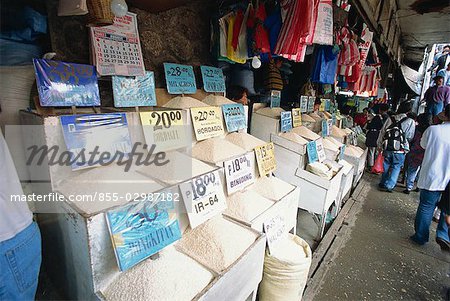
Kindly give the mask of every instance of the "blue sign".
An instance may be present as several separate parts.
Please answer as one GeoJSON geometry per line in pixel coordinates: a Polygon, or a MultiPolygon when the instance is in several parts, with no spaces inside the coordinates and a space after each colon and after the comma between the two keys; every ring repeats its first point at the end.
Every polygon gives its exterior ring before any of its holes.
{"type": "MultiPolygon", "coordinates": [[[[138,263],[163,249],[165,247],[180,239],[181,235],[178,220],[171,216],[168,211],[173,208],[173,201],[169,201],[165,199],[160,199],[157,203],[144,199],[124,207],[107,212],[106,215],[116,257],[120,270],[124,271],[132,267],[138,263]]],[[[153,197],[154,194],[148,194],[153,197]]]]}
{"type": "Polygon", "coordinates": [[[77,64],[41,59],[33,59],[38,92],[41,106],[100,106],[100,99],[97,78],[97,74],[94,66],[90,65],[77,64]]]}
{"type": "Polygon", "coordinates": [[[331,104],[331,100],[330,99],[326,99],[325,102],[325,111],[330,111],[331,104]]]}
{"type": "Polygon", "coordinates": [[[312,112],[314,111],[315,97],[313,96],[309,96],[308,101],[307,112],[312,112]]]}
{"type": "Polygon", "coordinates": [[[201,71],[203,82],[203,86],[205,91],[210,93],[215,92],[225,92],[225,82],[222,69],[213,67],[205,66],[201,66],[201,71]]]}
{"type": "Polygon", "coordinates": [[[112,76],[114,103],[115,107],[129,107],[152,106],[157,106],[155,90],[154,73],[150,71],[147,71],[144,76],[129,77],[121,76],[112,76]]]}
{"type": "Polygon", "coordinates": [[[164,67],[165,75],[166,79],[167,89],[170,94],[195,94],[197,90],[194,72],[192,66],[168,63],[164,63],[164,67]]]}
{"type": "Polygon", "coordinates": [[[329,136],[329,132],[328,121],[325,119],[323,119],[322,122],[322,137],[325,137],[329,136]]]}
{"type": "Polygon", "coordinates": [[[345,159],[344,158],[346,146],[344,143],[340,148],[339,160],[345,159]]]}
{"type": "Polygon", "coordinates": [[[334,113],[332,113],[332,125],[336,125],[337,118],[336,120],[336,114],[334,113]]]}
{"type": "Polygon", "coordinates": [[[270,100],[270,107],[272,108],[276,107],[280,107],[281,101],[281,91],[273,90],[271,91],[270,100]]]}
{"type": "Polygon", "coordinates": [[[291,130],[292,128],[292,113],[289,111],[285,111],[287,112],[281,112],[281,131],[283,132],[287,132],[291,130]]]}
{"type": "Polygon", "coordinates": [[[247,124],[244,107],[242,104],[225,104],[227,105],[222,105],[222,109],[227,129],[228,132],[232,132],[247,128],[247,124]]]}
{"type": "Polygon", "coordinates": [[[316,144],[315,140],[310,142],[308,142],[306,146],[307,147],[307,151],[308,159],[309,163],[311,163],[315,162],[319,160],[318,155],[316,144]]]}
{"type": "Polygon", "coordinates": [[[125,113],[113,113],[109,114],[94,114],[61,116],[60,119],[63,131],[64,138],[67,148],[70,153],[70,164],[72,169],[75,170],[88,167],[104,165],[120,160],[127,156],[131,151],[132,146],[125,113]]]}

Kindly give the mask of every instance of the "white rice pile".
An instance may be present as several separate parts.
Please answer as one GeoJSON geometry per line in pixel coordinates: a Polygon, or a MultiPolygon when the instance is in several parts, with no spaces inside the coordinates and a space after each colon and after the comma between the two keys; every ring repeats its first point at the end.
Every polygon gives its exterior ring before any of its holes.
{"type": "Polygon", "coordinates": [[[306,170],[311,172],[312,173],[321,177],[329,180],[332,178],[333,174],[331,169],[326,165],[322,163],[318,162],[312,162],[314,163],[309,163],[306,168],[306,170]]]}
{"type": "Polygon", "coordinates": [[[282,112],[286,111],[284,110],[279,107],[269,108],[271,107],[266,107],[256,111],[258,114],[273,118],[278,118],[281,116],[281,112],[282,112]]]}
{"type": "Polygon", "coordinates": [[[310,113],[309,116],[315,120],[316,122],[319,121],[320,121],[324,118],[322,117],[316,113],[314,112],[312,113],[310,113]]]}
{"type": "Polygon", "coordinates": [[[223,96],[210,94],[211,95],[209,95],[203,99],[203,103],[207,104],[209,106],[220,106],[226,104],[236,104],[236,102],[234,102],[231,100],[223,96]]]}
{"type": "Polygon", "coordinates": [[[193,258],[207,267],[219,273],[226,269],[242,255],[257,238],[257,234],[246,229],[232,222],[225,219],[221,216],[217,216],[193,229],[188,229],[185,233],[180,241],[176,244],[176,248],[193,258]]]}
{"type": "Polygon", "coordinates": [[[275,177],[269,177],[263,176],[258,178],[255,183],[248,188],[254,191],[265,198],[275,201],[279,200],[285,196],[294,189],[294,186],[275,177]]]}
{"type": "Polygon", "coordinates": [[[330,169],[332,170],[333,174],[336,174],[342,167],[342,165],[335,161],[327,160],[326,159],[323,163],[330,169]]]}
{"type": "Polygon", "coordinates": [[[307,256],[307,254],[302,246],[297,243],[293,238],[293,234],[289,234],[286,238],[279,242],[275,249],[272,251],[270,256],[274,257],[284,262],[288,262],[294,264],[298,264],[302,263],[307,256]]]}
{"type": "Polygon", "coordinates": [[[338,126],[333,125],[332,128],[331,132],[331,136],[340,138],[344,138],[347,134],[344,130],[337,127],[338,126]]]}
{"type": "Polygon", "coordinates": [[[301,126],[299,127],[293,128],[292,131],[293,132],[309,140],[316,140],[320,138],[321,137],[309,129],[303,126],[301,126]]]}
{"type": "Polygon", "coordinates": [[[306,145],[308,142],[308,141],[299,135],[295,133],[291,132],[287,132],[285,133],[280,133],[279,136],[291,141],[302,145],[306,145]]]}
{"type": "Polygon", "coordinates": [[[251,190],[247,190],[249,191],[238,192],[231,195],[227,197],[227,208],[224,213],[232,217],[248,222],[250,222],[273,205],[275,203],[261,196],[257,193],[251,190]]]}
{"type": "Polygon", "coordinates": [[[307,114],[302,114],[302,122],[316,122],[316,120],[307,114]]]}
{"type": "Polygon", "coordinates": [[[343,129],[346,133],[347,134],[353,134],[354,133],[351,129],[347,128],[343,129]]]}
{"type": "Polygon", "coordinates": [[[336,138],[331,137],[327,137],[323,140],[327,140],[331,142],[337,146],[337,147],[341,147],[342,145],[343,144],[335,139],[336,138]]]}
{"type": "Polygon", "coordinates": [[[247,152],[243,149],[230,142],[220,137],[216,137],[214,138],[206,139],[194,145],[192,149],[192,156],[197,159],[207,162],[215,164],[237,156],[245,154],[247,152]]]}
{"type": "Polygon", "coordinates": [[[164,187],[151,179],[134,171],[125,172],[125,166],[119,166],[114,164],[102,167],[97,167],[83,171],[75,177],[67,179],[54,189],[67,197],[84,195],[91,196],[92,201],[75,201],[72,203],[83,212],[89,214],[93,214],[108,208],[124,204],[131,199],[128,196],[154,192],[164,187]],[[95,195],[105,195],[106,192],[111,195],[117,193],[117,201],[104,201],[99,198],[94,198],[95,195]]]}
{"type": "Polygon", "coordinates": [[[212,166],[174,150],[173,152],[166,152],[166,160],[170,161],[162,166],[149,165],[136,171],[149,177],[159,180],[169,185],[173,185],[187,180],[191,178],[210,171],[214,169],[212,166]]]}
{"type": "Polygon", "coordinates": [[[327,139],[323,139],[323,147],[326,149],[330,150],[334,152],[338,152],[339,151],[339,147],[334,144],[334,143],[327,139]]]}
{"type": "Polygon", "coordinates": [[[347,156],[353,157],[357,157],[359,158],[365,152],[360,148],[355,146],[349,145],[347,145],[345,149],[344,154],[347,156]]]}
{"type": "Polygon", "coordinates": [[[197,107],[203,107],[208,106],[208,105],[194,98],[186,96],[178,96],[174,98],[173,98],[162,107],[168,108],[185,109],[187,109],[197,107]]]}
{"type": "Polygon", "coordinates": [[[129,270],[124,272],[108,286],[104,294],[107,300],[115,300],[119,301],[124,300],[142,301],[153,300],[191,300],[207,286],[214,277],[212,273],[191,258],[182,253],[177,251],[172,247],[168,247],[159,253],[159,258],[155,260],[147,259],[129,270]]]}
{"type": "Polygon", "coordinates": [[[262,140],[247,133],[243,133],[235,132],[228,134],[225,138],[226,140],[234,144],[247,151],[253,151],[255,147],[260,146],[266,144],[266,142],[262,140]]]}

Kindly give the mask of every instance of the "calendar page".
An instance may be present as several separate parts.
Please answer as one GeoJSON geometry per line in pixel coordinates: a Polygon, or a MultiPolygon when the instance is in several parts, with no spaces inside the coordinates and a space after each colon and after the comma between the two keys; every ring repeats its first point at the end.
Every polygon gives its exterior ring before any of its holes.
{"type": "Polygon", "coordinates": [[[97,67],[97,72],[102,75],[143,76],[145,71],[137,26],[136,14],[130,13],[122,17],[115,17],[113,25],[102,27],[91,27],[91,48],[93,63],[97,67]]]}

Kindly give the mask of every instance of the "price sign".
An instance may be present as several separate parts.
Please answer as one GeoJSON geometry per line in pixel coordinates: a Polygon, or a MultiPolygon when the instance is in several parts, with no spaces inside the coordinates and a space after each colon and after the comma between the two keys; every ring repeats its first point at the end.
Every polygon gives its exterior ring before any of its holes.
{"type": "Polygon", "coordinates": [[[255,148],[256,159],[257,161],[258,169],[260,176],[264,176],[273,172],[276,168],[276,164],[274,152],[274,146],[272,142],[265,145],[259,146],[255,148]]]}
{"type": "Polygon", "coordinates": [[[322,138],[318,138],[320,139],[316,140],[316,146],[318,158],[319,162],[323,162],[326,158],[326,156],[323,145],[323,141],[322,138]]]}
{"type": "Polygon", "coordinates": [[[194,228],[223,211],[227,207],[224,193],[218,170],[196,177],[189,181],[179,185],[187,212],[189,221],[191,228],[194,228]]]}
{"type": "Polygon", "coordinates": [[[167,151],[185,147],[189,144],[188,143],[184,126],[184,122],[182,116],[181,111],[177,110],[172,110],[168,111],[140,112],[140,118],[142,123],[145,140],[148,146],[155,145],[155,150],[159,152],[162,151],[167,151]]]}
{"type": "Polygon", "coordinates": [[[164,68],[166,80],[167,89],[170,94],[195,94],[197,90],[196,85],[195,77],[192,66],[168,63],[164,63],[164,68]]]}
{"type": "Polygon", "coordinates": [[[287,239],[287,233],[286,224],[284,219],[281,215],[276,215],[276,216],[268,220],[263,223],[264,232],[266,233],[268,249],[270,254],[275,250],[277,246],[282,240],[287,239]]]}
{"type": "Polygon", "coordinates": [[[205,91],[210,93],[215,92],[225,92],[225,83],[223,74],[222,69],[213,67],[206,66],[200,66],[203,82],[203,86],[205,91]]]}
{"type": "Polygon", "coordinates": [[[255,182],[255,175],[254,168],[255,160],[253,152],[252,152],[236,158],[224,162],[224,166],[226,179],[227,189],[228,195],[241,190],[251,184],[255,182]]]}
{"type": "Polygon", "coordinates": [[[330,133],[328,134],[329,136],[332,129],[333,124],[333,120],[332,119],[328,119],[327,121],[329,132],[330,133]]]}
{"type": "Polygon", "coordinates": [[[191,116],[193,123],[195,134],[197,141],[200,141],[206,139],[223,135],[224,133],[222,114],[221,107],[202,107],[200,108],[191,108],[191,116]]]}
{"type": "Polygon", "coordinates": [[[158,202],[152,202],[146,199],[138,202],[134,202],[130,205],[111,210],[106,213],[107,222],[114,250],[120,271],[124,271],[132,267],[141,261],[156,253],[181,238],[181,232],[179,227],[179,223],[174,214],[169,213],[169,210],[174,208],[173,200],[161,199],[167,195],[161,192],[162,196],[158,202]]]}
{"type": "Polygon", "coordinates": [[[318,155],[316,145],[316,141],[309,141],[306,146],[307,148],[308,162],[311,163],[318,161],[318,155]]]}
{"type": "Polygon", "coordinates": [[[336,125],[337,120],[336,115],[334,112],[332,115],[332,125],[336,125]]]}
{"type": "Polygon", "coordinates": [[[319,111],[321,112],[325,111],[326,101],[326,99],[321,99],[320,108],[319,106],[319,111]]]}
{"type": "Polygon", "coordinates": [[[154,77],[154,73],[147,70],[144,76],[129,77],[121,76],[112,76],[114,103],[115,107],[129,107],[152,106],[156,106],[157,102],[156,99],[154,77]]]}
{"type": "Polygon", "coordinates": [[[344,159],[345,152],[346,146],[344,143],[340,148],[339,159],[340,160],[344,159]]]}
{"type": "Polygon", "coordinates": [[[297,127],[302,125],[301,113],[301,109],[297,108],[293,109],[292,108],[292,113],[293,127],[297,127]]]}
{"type": "Polygon", "coordinates": [[[325,99],[325,111],[330,111],[331,105],[331,100],[329,99],[325,99]]]}
{"type": "Polygon", "coordinates": [[[225,104],[227,105],[222,105],[222,109],[227,129],[228,132],[232,132],[247,128],[247,124],[244,107],[242,104],[225,104]]]}
{"type": "Polygon", "coordinates": [[[328,123],[326,119],[323,119],[321,123],[323,124],[321,124],[322,130],[322,137],[326,137],[329,136],[329,127],[328,123]]]}
{"type": "Polygon", "coordinates": [[[281,124],[281,131],[283,132],[287,132],[291,130],[292,128],[292,116],[291,112],[287,112],[289,111],[285,112],[281,112],[281,116],[280,120],[281,124]]]}
{"type": "Polygon", "coordinates": [[[308,103],[307,112],[312,112],[314,111],[315,97],[313,96],[309,96],[308,99],[308,103]]]}
{"type": "Polygon", "coordinates": [[[301,96],[300,101],[300,109],[301,113],[306,113],[308,109],[308,96],[301,96]]]}
{"type": "Polygon", "coordinates": [[[276,107],[280,107],[281,101],[281,91],[273,90],[271,90],[270,101],[270,106],[271,108],[276,107]]]}

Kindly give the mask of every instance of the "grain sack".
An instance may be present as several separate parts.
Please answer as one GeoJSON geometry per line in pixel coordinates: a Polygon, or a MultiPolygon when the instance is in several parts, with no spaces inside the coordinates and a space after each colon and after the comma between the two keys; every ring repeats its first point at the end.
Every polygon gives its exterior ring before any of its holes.
{"type": "Polygon", "coordinates": [[[219,106],[227,104],[235,104],[237,103],[223,96],[210,94],[211,95],[209,95],[203,99],[203,103],[207,104],[209,106],[219,106]]]}
{"type": "Polygon", "coordinates": [[[248,188],[256,192],[260,195],[270,200],[278,201],[285,196],[294,189],[294,186],[276,177],[271,177],[263,176],[258,178],[255,183],[248,188]]]}
{"type": "Polygon", "coordinates": [[[235,223],[225,219],[219,215],[198,226],[193,229],[188,229],[176,245],[176,248],[216,272],[221,273],[232,264],[253,244],[258,235],[235,223]]]}
{"type": "Polygon", "coordinates": [[[281,112],[282,112],[286,111],[278,107],[270,108],[271,107],[266,107],[256,111],[256,113],[262,115],[273,118],[278,118],[281,116],[281,112]]]}
{"type": "Polygon", "coordinates": [[[295,133],[291,132],[287,132],[285,133],[279,133],[279,136],[291,141],[302,145],[306,145],[308,142],[308,141],[299,135],[295,133]]]}
{"type": "Polygon", "coordinates": [[[298,236],[288,233],[288,237],[278,245],[277,249],[270,255],[267,250],[265,255],[262,281],[259,286],[259,301],[296,301],[301,300],[304,288],[306,284],[311,263],[312,253],[308,244],[298,236]]]}
{"type": "Polygon", "coordinates": [[[245,154],[246,152],[245,150],[239,147],[220,137],[216,137],[214,138],[206,139],[194,145],[192,149],[192,156],[197,159],[207,162],[215,164],[219,163],[231,158],[245,154]]]}
{"type": "Polygon", "coordinates": [[[224,213],[232,217],[243,221],[250,222],[260,215],[262,213],[272,206],[275,203],[261,196],[252,190],[247,190],[249,191],[238,192],[231,195],[227,197],[227,207],[228,207],[224,213]]]}
{"type": "Polygon", "coordinates": [[[147,259],[135,266],[119,275],[107,288],[104,293],[106,300],[115,300],[119,301],[124,300],[142,301],[153,300],[183,300],[190,301],[208,285],[213,279],[213,274],[201,265],[191,258],[182,253],[177,251],[172,247],[168,247],[159,253],[159,257],[155,260],[147,259]]]}
{"type": "Polygon", "coordinates": [[[330,168],[324,164],[319,162],[312,162],[314,163],[310,163],[306,166],[306,170],[316,175],[329,180],[333,177],[333,174],[330,168]]]}
{"type": "Polygon", "coordinates": [[[266,143],[266,142],[262,140],[247,133],[243,133],[236,132],[228,134],[224,139],[234,144],[247,151],[253,151],[255,147],[263,145],[267,144],[266,143]]]}
{"type": "Polygon", "coordinates": [[[336,173],[340,172],[339,171],[343,166],[337,162],[333,160],[325,160],[323,163],[332,171],[333,175],[333,177],[336,173]]]}
{"type": "Polygon", "coordinates": [[[292,132],[301,136],[311,141],[316,140],[320,138],[321,137],[309,129],[303,126],[301,126],[292,129],[292,132]]]}
{"type": "Polygon", "coordinates": [[[208,105],[194,98],[186,96],[178,96],[174,98],[173,98],[162,107],[168,108],[181,109],[186,109],[198,107],[204,107],[208,106],[208,105]]]}

